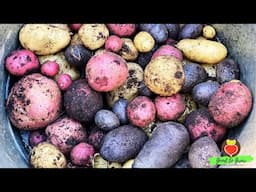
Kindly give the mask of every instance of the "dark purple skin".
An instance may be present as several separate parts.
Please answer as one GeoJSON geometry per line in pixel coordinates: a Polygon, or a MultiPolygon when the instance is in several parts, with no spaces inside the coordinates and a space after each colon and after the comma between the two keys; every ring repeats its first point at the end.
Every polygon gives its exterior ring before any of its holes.
{"type": "Polygon", "coordinates": [[[37,131],[32,131],[30,134],[29,139],[29,143],[31,147],[33,147],[40,143],[44,141],[46,141],[47,137],[45,133],[45,130],[35,130],[37,131]]]}
{"type": "Polygon", "coordinates": [[[96,151],[99,151],[100,147],[101,148],[105,134],[105,132],[104,131],[99,129],[98,127],[94,125],[89,135],[88,139],[88,143],[93,146],[96,151]]]}
{"type": "Polygon", "coordinates": [[[168,36],[168,31],[166,26],[164,25],[166,24],[140,24],[140,29],[143,31],[145,31],[151,34],[157,43],[163,43],[167,40],[168,36]]]}
{"type": "Polygon", "coordinates": [[[137,63],[144,69],[149,62],[150,62],[151,58],[154,53],[159,47],[159,45],[157,44],[155,44],[152,50],[148,52],[144,53],[139,53],[137,60],[137,63]]]}
{"type": "Polygon", "coordinates": [[[128,122],[127,111],[126,111],[128,103],[129,102],[125,99],[121,98],[117,100],[113,105],[112,110],[117,116],[118,117],[121,124],[127,124],[128,122]]]}
{"type": "Polygon", "coordinates": [[[179,24],[165,24],[166,27],[168,31],[168,37],[173,39],[177,40],[180,29],[180,28],[179,24]]]}
{"type": "Polygon", "coordinates": [[[193,87],[192,92],[192,96],[193,98],[197,103],[207,107],[211,98],[216,92],[219,87],[220,86],[218,82],[214,81],[206,81],[208,82],[203,82],[198,84],[193,87]]]}
{"type": "Polygon", "coordinates": [[[181,29],[179,35],[179,39],[184,39],[188,38],[191,39],[199,37],[201,35],[203,27],[203,24],[185,24],[181,29]]]}
{"type": "Polygon", "coordinates": [[[139,89],[139,95],[142,96],[146,96],[150,98],[151,98],[155,95],[145,84],[143,80],[140,84],[139,89]]]}

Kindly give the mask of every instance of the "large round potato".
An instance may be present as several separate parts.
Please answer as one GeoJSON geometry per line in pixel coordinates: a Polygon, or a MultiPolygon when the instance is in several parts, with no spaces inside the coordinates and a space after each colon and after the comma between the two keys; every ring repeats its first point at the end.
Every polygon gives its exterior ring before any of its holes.
{"type": "Polygon", "coordinates": [[[32,51],[38,55],[46,55],[53,54],[59,51],[68,45],[71,39],[70,34],[68,28],[63,27],[63,25],[40,24],[25,24],[21,29],[19,33],[19,40],[22,46],[27,49],[32,51]]]}
{"type": "Polygon", "coordinates": [[[173,56],[158,56],[150,61],[150,62],[146,67],[144,71],[144,80],[147,87],[153,92],[160,95],[161,96],[170,96],[179,92],[183,85],[184,81],[184,72],[182,64],[183,63],[173,56]]]}

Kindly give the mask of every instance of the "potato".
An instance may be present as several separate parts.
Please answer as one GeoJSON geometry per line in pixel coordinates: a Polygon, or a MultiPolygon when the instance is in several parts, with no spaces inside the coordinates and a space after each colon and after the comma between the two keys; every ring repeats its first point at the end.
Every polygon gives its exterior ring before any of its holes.
{"type": "Polygon", "coordinates": [[[59,25],[55,26],[48,24],[25,24],[21,29],[19,33],[19,40],[21,44],[24,48],[32,51],[38,55],[48,55],[57,53],[68,45],[71,39],[70,34],[68,30],[68,28],[64,28],[60,26],[59,25]]]}
{"type": "Polygon", "coordinates": [[[140,24],[140,27],[141,31],[145,31],[151,34],[157,43],[163,43],[167,40],[168,36],[168,32],[167,27],[163,24],[140,24]]]}
{"type": "Polygon", "coordinates": [[[189,60],[200,63],[215,64],[219,62],[224,59],[227,55],[227,49],[222,43],[210,40],[194,39],[181,39],[183,40],[179,41],[176,47],[182,51],[183,53],[189,60]]]}
{"type": "Polygon", "coordinates": [[[208,137],[201,137],[193,143],[192,144],[189,151],[188,157],[192,168],[215,168],[218,166],[216,165],[211,165],[209,162],[209,158],[212,157],[220,157],[221,155],[221,153],[217,145],[214,141],[214,140],[208,137]]]}
{"type": "Polygon", "coordinates": [[[168,31],[168,37],[173,39],[177,39],[178,37],[179,32],[180,28],[179,24],[165,24],[166,27],[168,31]]]}
{"type": "Polygon", "coordinates": [[[212,26],[208,25],[207,25],[203,27],[203,36],[208,39],[212,39],[216,36],[216,32],[214,28],[212,26]]]}
{"type": "Polygon", "coordinates": [[[153,132],[152,136],[144,145],[136,157],[134,161],[133,168],[168,168],[175,164],[179,160],[189,143],[189,134],[186,128],[181,124],[174,122],[171,121],[163,123],[159,123],[153,132]]]}
{"type": "Polygon", "coordinates": [[[54,77],[59,71],[59,66],[56,62],[50,61],[46,61],[48,62],[43,63],[40,69],[40,70],[42,74],[47,76],[50,77],[54,77]]]}
{"type": "Polygon", "coordinates": [[[100,153],[103,158],[108,161],[112,161],[122,163],[126,161],[135,157],[138,153],[146,141],[147,137],[145,133],[142,129],[135,127],[131,125],[124,125],[115,129],[114,129],[106,134],[103,144],[100,150],[100,153]]]}
{"type": "Polygon", "coordinates": [[[166,55],[173,56],[180,60],[182,63],[183,57],[183,56],[180,50],[174,47],[175,46],[167,45],[163,45],[157,49],[152,56],[151,60],[152,59],[153,59],[158,56],[159,56],[163,55],[162,56],[166,55]]]}
{"type": "Polygon", "coordinates": [[[79,37],[83,43],[85,47],[86,47],[91,50],[95,50],[103,46],[106,40],[109,35],[109,33],[108,29],[105,24],[83,24],[80,28],[78,32],[79,37]]]}
{"type": "Polygon", "coordinates": [[[106,132],[100,129],[96,126],[92,126],[90,132],[90,134],[87,140],[89,144],[91,144],[97,152],[101,147],[104,139],[105,133],[106,132]]]}
{"type": "Polygon", "coordinates": [[[65,156],[53,145],[47,142],[44,142],[40,143],[31,150],[30,155],[30,164],[35,168],[66,168],[67,164],[67,162],[65,156]]]}
{"type": "Polygon", "coordinates": [[[137,60],[138,64],[144,69],[146,66],[150,61],[152,57],[152,56],[157,49],[158,49],[159,45],[157,44],[155,44],[155,45],[150,52],[143,53],[139,53],[137,60]]]}
{"type": "Polygon", "coordinates": [[[63,52],[60,52],[54,55],[39,56],[39,61],[41,65],[46,62],[48,61],[52,61],[57,63],[59,66],[59,70],[58,74],[54,76],[54,79],[57,80],[60,75],[61,74],[65,73],[70,75],[73,81],[79,79],[80,75],[80,73],[76,68],[71,66],[67,61],[65,57],[63,52]]]}
{"type": "Polygon", "coordinates": [[[120,49],[119,53],[125,60],[129,61],[133,61],[137,59],[138,55],[138,51],[134,44],[132,40],[128,38],[121,38],[123,42],[121,50],[120,49]]]}
{"type": "Polygon", "coordinates": [[[155,96],[155,94],[145,85],[144,81],[141,81],[139,87],[139,95],[142,96],[146,96],[150,98],[154,98],[152,97],[155,96]]]}
{"type": "Polygon", "coordinates": [[[134,164],[134,159],[131,159],[127,161],[122,165],[122,168],[132,168],[133,162],[134,164]]]}
{"type": "Polygon", "coordinates": [[[208,78],[215,80],[216,78],[216,66],[218,65],[212,64],[201,64],[201,65],[205,70],[208,76],[208,78]]]}
{"type": "Polygon", "coordinates": [[[102,168],[100,169],[105,168],[122,168],[122,165],[119,163],[115,162],[111,162],[104,160],[100,154],[101,153],[95,153],[92,161],[92,167],[95,168],[102,168]]]}
{"type": "Polygon", "coordinates": [[[96,113],[94,118],[95,120],[95,124],[101,129],[107,131],[109,131],[115,128],[119,127],[120,123],[119,119],[116,114],[109,110],[103,109],[101,110],[100,110],[96,113]]]}
{"type": "Polygon", "coordinates": [[[153,92],[160,95],[161,96],[170,96],[180,91],[183,85],[184,81],[184,72],[182,64],[183,63],[176,58],[172,56],[159,56],[154,59],[152,59],[148,65],[146,67],[144,71],[144,81],[147,87],[153,92]]]}
{"type": "Polygon", "coordinates": [[[77,33],[73,35],[71,39],[70,45],[83,45],[83,43],[80,38],[78,34],[77,33]]]}
{"type": "Polygon", "coordinates": [[[197,37],[202,33],[203,25],[201,24],[187,24],[183,25],[180,31],[179,36],[180,39],[193,39],[197,37]]]}
{"type": "Polygon", "coordinates": [[[121,38],[120,37],[115,35],[112,35],[108,37],[105,43],[105,49],[109,51],[115,52],[119,52],[121,50],[123,42],[121,38]]]}
{"type": "Polygon", "coordinates": [[[62,74],[58,77],[57,82],[57,83],[59,87],[62,91],[66,91],[71,85],[73,81],[72,80],[70,75],[68,74],[64,74],[66,73],[62,74]]]}
{"type": "Polygon", "coordinates": [[[124,83],[123,85],[112,91],[106,93],[106,96],[107,102],[109,106],[113,106],[113,105],[118,99],[122,98],[127,100],[130,101],[138,95],[139,87],[140,83],[143,79],[143,70],[137,63],[129,62],[127,63],[128,71],[128,77],[124,83]]]}
{"type": "Polygon", "coordinates": [[[40,129],[40,130],[31,131],[29,135],[29,144],[32,148],[33,147],[37,145],[42,142],[46,141],[47,138],[45,133],[44,129],[40,129]]]}
{"type": "Polygon", "coordinates": [[[121,124],[127,124],[128,122],[127,111],[128,101],[125,99],[121,98],[119,99],[113,104],[112,111],[116,114],[119,119],[121,124]]]}
{"type": "Polygon", "coordinates": [[[136,34],[133,41],[135,46],[139,52],[147,52],[151,51],[154,46],[155,42],[154,38],[147,32],[145,31],[140,31],[140,32],[136,34]]]}
{"type": "Polygon", "coordinates": [[[134,24],[107,24],[107,26],[109,30],[111,33],[116,35],[120,37],[125,37],[130,36],[134,33],[136,29],[136,25],[134,24]]]}
{"type": "Polygon", "coordinates": [[[70,153],[70,158],[73,164],[80,166],[90,166],[92,163],[92,159],[95,152],[93,146],[89,144],[84,142],[80,142],[79,144],[75,145],[72,149],[70,153]]]}

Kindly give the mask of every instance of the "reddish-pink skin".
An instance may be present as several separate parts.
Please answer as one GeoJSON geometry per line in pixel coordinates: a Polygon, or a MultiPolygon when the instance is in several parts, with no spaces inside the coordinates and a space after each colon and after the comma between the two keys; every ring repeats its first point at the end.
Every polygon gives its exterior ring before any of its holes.
{"type": "Polygon", "coordinates": [[[76,32],[79,31],[80,28],[82,24],[69,24],[69,28],[70,27],[72,31],[76,32]]]}
{"type": "Polygon", "coordinates": [[[59,76],[57,80],[57,83],[59,87],[62,91],[66,91],[71,85],[73,81],[72,80],[71,76],[68,74],[63,74],[59,75],[59,76]]]}
{"type": "Polygon", "coordinates": [[[9,73],[16,76],[22,76],[30,72],[35,71],[38,69],[39,69],[40,65],[38,59],[35,54],[31,51],[23,49],[22,50],[18,50],[13,52],[12,53],[6,60],[5,66],[9,73]]]}
{"type": "Polygon", "coordinates": [[[217,91],[215,95],[213,95],[208,105],[209,111],[215,121],[224,126],[230,128],[239,125],[249,114],[251,110],[252,106],[252,96],[250,90],[243,83],[239,82],[228,82],[223,84],[222,84],[218,90],[217,91]]]}
{"type": "Polygon", "coordinates": [[[72,149],[70,155],[71,160],[73,164],[80,166],[87,166],[91,165],[93,156],[95,152],[93,146],[90,145],[84,142],[81,142],[72,149]]]}
{"type": "Polygon", "coordinates": [[[163,45],[157,49],[152,56],[152,60],[153,59],[158,56],[162,56],[166,55],[173,56],[180,60],[181,61],[183,60],[183,56],[181,51],[173,46],[169,45],[163,45]]]}
{"type": "Polygon", "coordinates": [[[157,96],[155,100],[155,105],[158,119],[159,119],[162,121],[175,120],[183,113],[186,108],[185,102],[183,98],[180,94],[176,94],[168,97],[165,97],[157,96]]]}
{"type": "Polygon", "coordinates": [[[125,60],[120,56],[112,52],[107,51],[103,51],[99,53],[90,58],[86,66],[86,76],[88,83],[92,89],[93,89],[100,92],[106,92],[111,91],[121,86],[126,80],[128,76],[128,68],[125,60]]]}
{"type": "Polygon", "coordinates": [[[43,65],[42,63],[41,69],[41,73],[45,75],[50,77],[54,77],[59,71],[59,67],[58,63],[57,63],[53,61],[49,61],[45,62],[43,65]]]}
{"type": "Polygon", "coordinates": [[[29,143],[31,146],[32,147],[33,147],[38,144],[44,141],[46,141],[46,137],[45,132],[44,130],[35,130],[37,131],[32,131],[30,134],[29,139],[29,143]]]}
{"type": "Polygon", "coordinates": [[[68,154],[74,146],[83,141],[85,141],[87,136],[85,128],[81,125],[81,123],[77,121],[67,117],[64,117],[53,123],[47,126],[45,132],[48,138],[47,138],[49,142],[56,146],[59,150],[65,154],[68,154]]]}
{"type": "Polygon", "coordinates": [[[107,24],[107,26],[109,30],[111,33],[120,37],[126,37],[130,36],[135,32],[136,26],[135,24],[107,24]]]}
{"type": "Polygon", "coordinates": [[[193,141],[203,136],[207,136],[211,138],[216,142],[219,142],[223,137],[226,133],[226,129],[224,126],[220,125],[214,121],[207,110],[203,110],[204,112],[202,113],[197,110],[197,111],[192,112],[186,119],[185,121],[185,125],[188,129],[189,130],[192,141],[193,141]]]}
{"type": "Polygon", "coordinates": [[[123,42],[121,38],[115,35],[112,35],[108,37],[105,43],[105,49],[109,51],[116,52],[120,51],[122,47],[123,42]]]}
{"type": "Polygon", "coordinates": [[[147,97],[145,96],[139,96],[135,98],[128,104],[127,108],[127,112],[128,118],[133,125],[143,128],[147,128],[155,119],[156,111],[154,103],[147,97]]]}
{"type": "Polygon", "coordinates": [[[61,108],[61,92],[56,82],[49,78],[38,73],[33,73],[35,74],[28,75],[24,77],[16,83],[14,84],[8,97],[6,105],[10,120],[16,127],[21,129],[28,130],[34,130],[45,127],[56,119],[59,115],[61,108]]]}

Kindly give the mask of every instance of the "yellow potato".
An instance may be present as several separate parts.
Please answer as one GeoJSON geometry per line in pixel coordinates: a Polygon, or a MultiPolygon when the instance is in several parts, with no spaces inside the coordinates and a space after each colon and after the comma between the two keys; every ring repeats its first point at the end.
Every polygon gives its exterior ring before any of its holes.
{"type": "Polygon", "coordinates": [[[132,40],[128,38],[121,38],[123,41],[123,43],[121,51],[119,53],[124,59],[128,61],[132,61],[136,60],[136,59],[138,56],[138,51],[134,44],[132,40]]]}
{"type": "Polygon", "coordinates": [[[120,163],[115,162],[111,162],[107,161],[101,157],[103,156],[100,155],[100,153],[95,153],[93,158],[92,165],[93,168],[120,168],[122,167],[120,163]]]}
{"type": "Polygon", "coordinates": [[[127,161],[123,164],[122,168],[132,168],[133,162],[134,164],[134,159],[131,159],[127,161]]]}
{"type": "Polygon", "coordinates": [[[155,44],[155,40],[154,39],[149,33],[145,31],[140,31],[142,32],[137,33],[135,37],[134,38],[134,44],[138,51],[141,52],[147,52],[151,51],[155,44]]]}
{"type": "Polygon", "coordinates": [[[123,98],[128,100],[129,101],[136,97],[138,95],[139,87],[140,82],[143,80],[143,70],[139,64],[131,62],[129,62],[127,63],[129,75],[127,79],[123,85],[116,89],[112,91],[106,93],[106,97],[108,105],[111,107],[113,106],[113,105],[118,99],[123,98]]]}
{"type": "Polygon", "coordinates": [[[31,150],[30,157],[30,161],[31,165],[35,168],[64,168],[67,166],[67,162],[65,157],[57,147],[47,142],[42,142],[37,145],[31,150]]]}
{"type": "Polygon", "coordinates": [[[68,28],[65,29],[63,25],[59,26],[47,24],[25,24],[21,29],[19,33],[19,40],[22,46],[26,49],[33,51],[35,54],[40,55],[47,55],[56,53],[66,47],[69,43],[71,39],[70,34],[68,28]]]}
{"type": "Polygon", "coordinates": [[[184,39],[180,41],[179,41],[177,45],[176,45],[178,49],[180,49],[187,58],[192,61],[200,63],[215,64],[219,62],[224,59],[227,55],[227,49],[222,43],[210,40],[196,39],[184,39]]]}
{"type": "Polygon", "coordinates": [[[212,39],[216,36],[216,32],[214,28],[212,26],[208,25],[207,25],[203,27],[203,36],[208,39],[212,39]]]}
{"type": "Polygon", "coordinates": [[[79,79],[80,75],[80,72],[74,67],[69,64],[66,59],[63,53],[64,52],[59,52],[59,53],[54,55],[40,56],[38,57],[39,59],[40,64],[42,64],[46,62],[47,61],[54,61],[59,64],[59,70],[58,74],[54,76],[54,79],[57,80],[58,76],[61,74],[65,73],[70,75],[73,81],[79,79]]]}
{"type": "Polygon", "coordinates": [[[79,36],[80,35],[76,34],[72,36],[70,44],[73,45],[83,45],[83,43],[79,37],[79,36]]]}
{"type": "Polygon", "coordinates": [[[109,35],[109,33],[108,29],[105,24],[83,24],[80,28],[78,32],[79,37],[83,43],[85,47],[86,47],[91,50],[95,50],[103,46],[106,40],[109,35]]]}
{"type": "Polygon", "coordinates": [[[183,65],[181,61],[176,58],[172,56],[159,56],[153,59],[152,59],[146,67],[144,71],[144,81],[146,86],[153,92],[160,95],[161,96],[170,96],[179,92],[181,89],[183,85],[185,78],[184,74],[183,65]]]}

